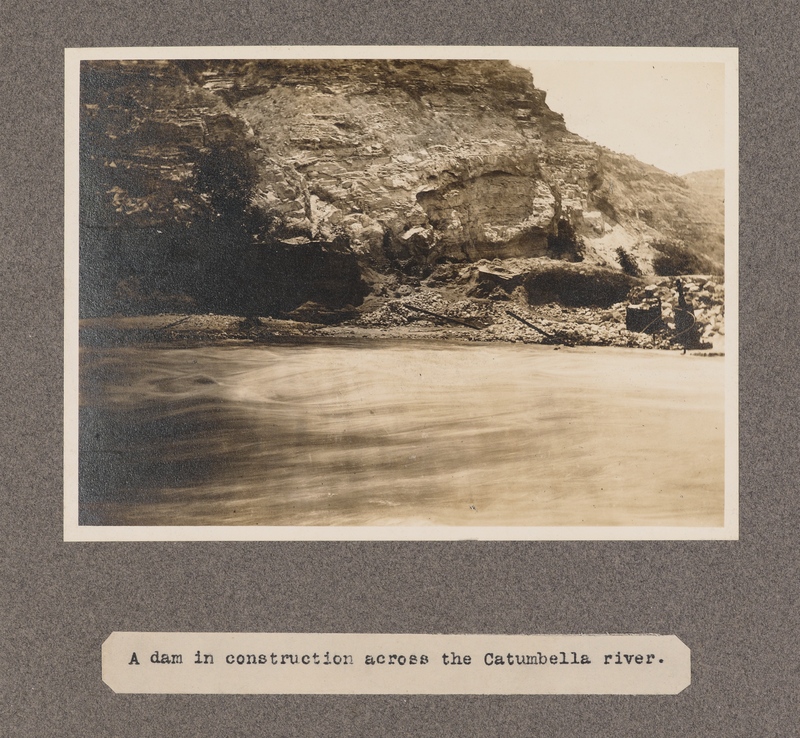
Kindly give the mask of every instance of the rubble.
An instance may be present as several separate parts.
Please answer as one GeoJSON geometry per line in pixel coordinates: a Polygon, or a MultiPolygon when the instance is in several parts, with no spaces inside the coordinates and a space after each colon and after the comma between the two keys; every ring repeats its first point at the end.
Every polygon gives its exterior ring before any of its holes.
{"type": "MultiPolygon", "coordinates": [[[[404,295],[383,302],[379,307],[365,312],[349,324],[364,328],[378,328],[392,331],[399,336],[403,328],[422,329],[434,337],[448,338],[457,337],[474,341],[504,341],[528,343],[549,343],[543,332],[566,344],[639,348],[682,349],[682,345],[674,341],[674,306],[678,303],[674,277],[658,277],[649,285],[633,287],[626,301],[616,303],[607,308],[589,307],[568,307],[555,303],[529,306],[518,290],[505,303],[487,298],[455,297],[441,288],[421,286],[404,295]],[[649,334],[626,329],[626,314],[629,302],[640,302],[646,299],[661,299],[663,328],[649,334]],[[474,324],[475,328],[456,326],[417,311],[415,307],[447,317],[474,324]],[[511,304],[515,313],[538,328],[530,328],[508,313],[511,304]],[[447,327],[446,335],[440,332],[447,327]]],[[[709,344],[724,335],[724,285],[718,277],[684,276],[682,280],[702,333],[702,340],[709,344]]]]}

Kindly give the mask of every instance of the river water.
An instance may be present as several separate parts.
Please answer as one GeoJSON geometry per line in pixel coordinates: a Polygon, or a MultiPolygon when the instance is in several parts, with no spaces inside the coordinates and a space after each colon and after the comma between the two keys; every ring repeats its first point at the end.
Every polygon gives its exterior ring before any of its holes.
{"type": "Polygon", "coordinates": [[[87,525],[493,525],[506,526],[660,525],[719,526],[723,511],[723,359],[644,350],[542,347],[529,345],[370,341],[263,346],[239,345],[194,348],[132,347],[83,350],[81,360],[80,523],[87,525]]]}

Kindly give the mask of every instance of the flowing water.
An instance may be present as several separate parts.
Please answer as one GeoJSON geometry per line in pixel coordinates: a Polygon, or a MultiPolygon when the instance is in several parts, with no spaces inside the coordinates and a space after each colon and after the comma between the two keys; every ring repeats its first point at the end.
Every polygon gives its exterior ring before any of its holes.
{"type": "Polygon", "coordinates": [[[369,341],[263,346],[240,345],[193,348],[133,347],[83,350],[81,364],[81,522],[85,525],[665,525],[714,526],[723,524],[723,359],[664,352],[616,349],[561,349],[528,345],[369,341]]]}

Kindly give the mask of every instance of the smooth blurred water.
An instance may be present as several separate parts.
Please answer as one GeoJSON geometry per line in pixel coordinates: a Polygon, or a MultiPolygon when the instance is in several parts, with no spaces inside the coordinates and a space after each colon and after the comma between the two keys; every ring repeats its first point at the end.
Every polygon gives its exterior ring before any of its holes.
{"type": "Polygon", "coordinates": [[[350,343],[227,347],[86,349],[81,356],[81,520],[82,524],[135,525],[721,525],[723,508],[723,359],[664,352],[611,349],[562,349],[525,345],[363,341],[350,343]]]}

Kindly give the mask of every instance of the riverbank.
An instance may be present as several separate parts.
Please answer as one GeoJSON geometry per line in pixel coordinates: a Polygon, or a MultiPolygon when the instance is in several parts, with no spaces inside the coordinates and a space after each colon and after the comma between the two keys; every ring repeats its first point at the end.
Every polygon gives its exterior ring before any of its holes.
{"type": "MultiPolygon", "coordinates": [[[[555,303],[531,305],[520,295],[510,295],[506,300],[472,297],[450,287],[434,287],[423,285],[400,285],[389,294],[371,295],[359,309],[333,316],[314,304],[306,304],[285,318],[188,313],[94,318],[81,321],[81,345],[122,345],[130,343],[152,342],[185,345],[213,345],[230,342],[274,343],[306,337],[329,338],[501,342],[575,346],[613,346],[631,348],[683,350],[683,344],[675,339],[674,311],[675,297],[675,278],[661,277],[647,285],[651,294],[662,301],[664,329],[652,334],[629,331],[626,327],[626,307],[644,296],[645,286],[633,288],[627,301],[604,307],[570,307],[555,303]]],[[[697,321],[702,352],[717,355],[724,354],[724,286],[710,277],[684,277],[683,281],[697,321]]]]}

